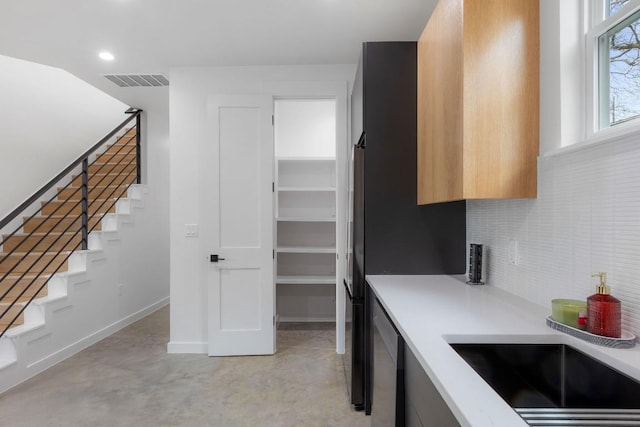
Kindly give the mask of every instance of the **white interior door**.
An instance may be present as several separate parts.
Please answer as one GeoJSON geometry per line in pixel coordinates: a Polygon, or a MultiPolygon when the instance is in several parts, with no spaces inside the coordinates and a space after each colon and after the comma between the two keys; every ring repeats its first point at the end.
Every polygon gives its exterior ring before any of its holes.
{"type": "Polygon", "coordinates": [[[273,251],[273,157],[272,98],[268,96],[237,96],[211,95],[208,100],[208,118],[211,125],[212,137],[210,188],[203,190],[211,196],[206,201],[209,218],[204,219],[210,226],[211,254],[219,255],[220,261],[210,263],[209,274],[208,320],[209,356],[273,354],[275,351],[275,296],[273,251]]]}

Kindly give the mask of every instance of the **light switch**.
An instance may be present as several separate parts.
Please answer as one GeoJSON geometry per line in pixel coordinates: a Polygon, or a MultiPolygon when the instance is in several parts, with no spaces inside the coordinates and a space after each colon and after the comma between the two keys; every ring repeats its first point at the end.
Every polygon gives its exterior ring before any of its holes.
{"type": "Polygon", "coordinates": [[[188,237],[197,237],[198,235],[198,225],[196,224],[185,224],[185,236],[188,237]]]}

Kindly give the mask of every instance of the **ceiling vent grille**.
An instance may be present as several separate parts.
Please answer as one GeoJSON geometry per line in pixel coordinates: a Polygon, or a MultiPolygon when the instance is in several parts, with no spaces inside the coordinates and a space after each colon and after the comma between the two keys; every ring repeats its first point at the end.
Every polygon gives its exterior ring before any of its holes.
{"type": "Polygon", "coordinates": [[[164,75],[158,74],[138,74],[136,75],[130,74],[128,75],[104,75],[107,79],[120,87],[156,87],[169,86],[169,80],[164,75]]]}

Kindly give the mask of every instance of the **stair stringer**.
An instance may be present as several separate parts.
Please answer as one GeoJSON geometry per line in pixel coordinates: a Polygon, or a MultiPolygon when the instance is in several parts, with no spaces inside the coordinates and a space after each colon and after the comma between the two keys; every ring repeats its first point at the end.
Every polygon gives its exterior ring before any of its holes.
{"type": "MultiPolygon", "coordinates": [[[[0,340],[0,393],[32,377],[169,303],[168,296],[159,295],[150,303],[149,298],[138,298],[134,302],[127,301],[128,293],[133,293],[137,284],[121,282],[126,280],[126,271],[131,269],[133,263],[122,253],[128,251],[122,242],[136,244],[136,228],[145,228],[145,217],[154,214],[145,209],[145,201],[150,189],[143,185],[133,185],[129,189],[126,197],[117,202],[116,213],[106,215],[102,222],[102,230],[92,232],[89,236],[89,250],[74,252],[69,259],[69,271],[55,274],[48,283],[48,295],[34,300],[25,310],[25,323],[8,331],[0,340]]],[[[128,248],[135,253],[136,249],[128,248]]]]}

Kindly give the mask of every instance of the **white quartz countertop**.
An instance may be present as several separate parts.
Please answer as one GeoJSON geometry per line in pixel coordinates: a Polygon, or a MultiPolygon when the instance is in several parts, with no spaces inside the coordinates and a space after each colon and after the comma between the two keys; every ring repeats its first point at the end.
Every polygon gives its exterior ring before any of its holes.
{"type": "Polygon", "coordinates": [[[561,343],[568,344],[635,378],[640,380],[640,346],[630,349],[611,349],[588,343],[552,329],[546,326],[546,317],[550,315],[550,302],[548,308],[530,302],[492,286],[466,286],[464,276],[374,276],[366,276],[369,284],[427,374],[447,403],[461,425],[474,427],[495,426],[515,427],[527,425],[496,392],[450,347],[449,343],[561,343]]]}

